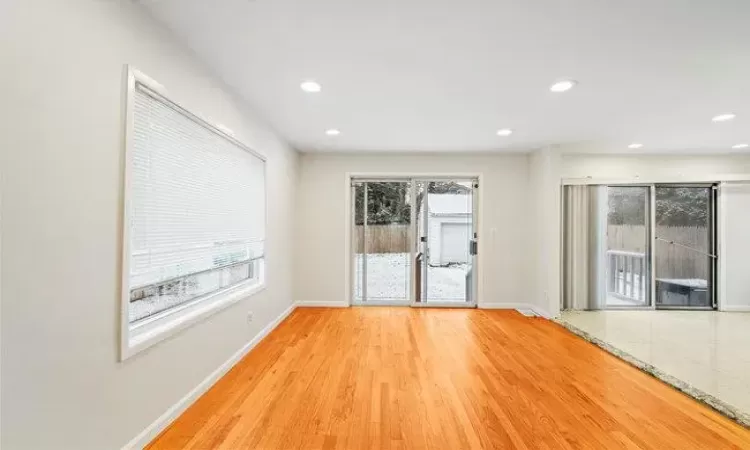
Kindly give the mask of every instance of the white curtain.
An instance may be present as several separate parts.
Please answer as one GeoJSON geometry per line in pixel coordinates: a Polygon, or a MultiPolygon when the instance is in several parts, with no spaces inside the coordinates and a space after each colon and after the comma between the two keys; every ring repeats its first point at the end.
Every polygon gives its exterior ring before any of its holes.
{"type": "Polygon", "coordinates": [[[604,252],[607,205],[606,186],[593,186],[578,185],[574,186],[565,186],[563,190],[563,292],[561,310],[581,310],[598,309],[602,307],[605,295],[604,282],[604,252]]]}

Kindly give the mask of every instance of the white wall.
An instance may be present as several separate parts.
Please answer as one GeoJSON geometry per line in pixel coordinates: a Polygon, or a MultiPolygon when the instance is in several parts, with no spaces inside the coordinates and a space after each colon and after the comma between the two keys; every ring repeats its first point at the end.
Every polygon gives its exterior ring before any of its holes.
{"type": "Polygon", "coordinates": [[[562,156],[561,167],[562,178],[583,178],[588,177],[610,179],[641,179],[650,182],[654,181],[671,182],[682,180],[689,181],[718,181],[734,178],[739,175],[745,175],[750,174],[750,155],[663,155],[659,156],[639,155],[602,155],[580,154],[567,154],[562,156]]]}
{"type": "Polygon", "coordinates": [[[295,269],[295,299],[302,302],[347,305],[351,296],[346,287],[349,259],[346,249],[349,221],[346,212],[347,173],[370,174],[482,174],[479,196],[480,210],[479,241],[479,306],[525,304],[529,302],[528,267],[530,262],[526,243],[528,224],[528,157],[524,155],[402,155],[302,154],[301,159],[301,174],[298,186],[298,217],[296,239],[297,263],[295,269]]]}
{"type": "Polygon", "coordinates": [[[560,187],[560,156],[556,148],[544,148],[532,152],[529,157],[529,192],[530,196],[529,209],[531,217],[529,228],[531,235],[528,241],[529,250],[532,260],[530,267],[531,289],[532,297],[531,301],[541,313],[549,317],[553,317],[559,314],[560,295],[561,250],[560,231],[561,224],[560,215],[561,202],[560,187]]]}
{"type": "Polygon", "coordinates": [[[244,110],[231,94],[157,23],[147,16],[136,2],[89,0],[3,1],[0,48],[4,60],[0,83],[0,123],[8,125],[0,132],[2,212],[2,449],[116,449],[126,444],[292,304],[292,231],[297,155],[244,110]],[[234,306],[122,363],[118,362],[118,332],[123,151],[122,77],[124,63],[130,63],[159,82],[192,109],[233,129],[240,139],[267,156],[269,203],[267,290],[234,306]],[[254,310],[254,323],[246,324],[246,311],[254,310]]]}

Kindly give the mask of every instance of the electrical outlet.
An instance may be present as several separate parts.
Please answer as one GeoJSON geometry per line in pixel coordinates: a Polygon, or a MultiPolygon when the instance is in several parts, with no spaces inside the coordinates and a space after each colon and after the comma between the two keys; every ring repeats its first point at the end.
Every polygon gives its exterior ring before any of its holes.
{"type": "Polygon", "coordinates": [[[253,320],[253,312],[251,311],[250,310],[247,314],[246,321],[247,319],[247,323],[251,323],[253,320]]]}

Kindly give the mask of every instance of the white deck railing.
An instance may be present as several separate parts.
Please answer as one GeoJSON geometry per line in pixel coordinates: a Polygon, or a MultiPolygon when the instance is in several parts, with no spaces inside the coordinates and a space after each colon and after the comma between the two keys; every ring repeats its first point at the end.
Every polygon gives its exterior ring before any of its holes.
{"type": "Polygon", "coordinates": [[[646,274],[647,275],[645,254],[643,253],[615,250],[609,250],[606,252],[607,264],[607,293],[614,296],[639,302],[643,302],[645,299],[646,274]]]}

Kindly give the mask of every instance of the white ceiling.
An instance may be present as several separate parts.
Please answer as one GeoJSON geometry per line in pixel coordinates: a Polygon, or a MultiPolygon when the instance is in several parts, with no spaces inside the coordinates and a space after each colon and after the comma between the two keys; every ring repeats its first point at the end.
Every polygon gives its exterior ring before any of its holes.
{"type": "Polygon", "coordinates": [[[164,0],[143,0],[144,4],[300,151],[511,151],[555,144],[592,151],[634,152],[626,147],[631,142],[643,142],[642,153],[729,151],[732,145],[750,141],[750,0],[164,0]],[[549,93],[550,84],[562,78],[576,79],[580,85],[565,94],[549,93]],[[318,81],[324,90],[316,95],[300,91],[299,83],[309,78],[318,81]],[[727,112],[738,114],[736,120],[716,125],[710,117],[727,112]],[[511,137],[497,137],[495,130],[508,127],[515,130],[511,137]],[[328,127],[342,130],[338,137],[325,136],[328,127]]]}

